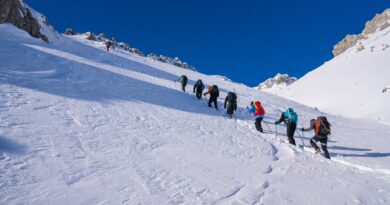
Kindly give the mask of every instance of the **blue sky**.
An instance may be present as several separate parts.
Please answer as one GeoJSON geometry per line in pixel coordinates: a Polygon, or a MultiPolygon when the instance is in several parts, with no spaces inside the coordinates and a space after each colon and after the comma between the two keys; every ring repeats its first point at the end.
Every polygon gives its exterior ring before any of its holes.
{"type": "Polygon", "coordinates": [[[331,59],[333,46],[347,34],[352,33],[360,33],[366,21],[390,7],[390,0],[384,0],[267,0],[163,0],[113,0],[107,1],[85,0],[80,1],[68,0],[45,1],[39,0],[24,0],[30,6],[47,16],[51,24],[62,33],[68,26],[79,32],[91,31],[97,33],[103,33],[120,41],[128,42],[133,47],[139,48],[146,53],[152,52],[172,56],[178,56],[183,60],[193,65],[202,73],[224,75],[235,81],[254,86],[277,73],[287,73],[293,76],[300,77],[331,59]]]}

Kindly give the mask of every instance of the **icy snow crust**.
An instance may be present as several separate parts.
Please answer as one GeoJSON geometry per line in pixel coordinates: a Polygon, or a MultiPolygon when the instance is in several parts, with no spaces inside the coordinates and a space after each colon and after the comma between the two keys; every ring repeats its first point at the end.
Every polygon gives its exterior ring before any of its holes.
{"type": "Polygon", "coordinates": [[[333,134],[329,143],[332,160],[326,160],[320,155],[313,154],[308,146],[311,133],[296,135],[296,140],[302,147],[295,148],[282,142],[286,139],[284,126],[278,126],[278,137],[274,135],[275,127],[272,123],[262,125],[269,134],[260,134],[255,131],[252,119],[247,116],[244,110],[251,100],[261,100],[267,112],[265,122],[273,122],[287,106],[293,107],[300,115],[299,127],[318,115],[326,115],[311,108],[242,85],[161,63],[117,50],[107,53],[102,44],[77,37],[62,37],[48,44],[36,39],[10,25],[0,25],[0,200],[1,204],[215,204],[390,204],[390,198],[390,126],[370,121],[354,120],[328,115],[329,120],[333,125],[333,134]],[[222,110],[222,101],[228,91],[235,89],[238,94],[238,107],[237,119],[224,119],[223,113],[207,107],[205,100],[197,100],[192,93],[192,86],[199,77],[207,85],[217,84],[221,91],[219,106],[222,110]],[[180,86],[172,81],[184,74],[190,78],[186,93],[177,90],[180,86]]]}

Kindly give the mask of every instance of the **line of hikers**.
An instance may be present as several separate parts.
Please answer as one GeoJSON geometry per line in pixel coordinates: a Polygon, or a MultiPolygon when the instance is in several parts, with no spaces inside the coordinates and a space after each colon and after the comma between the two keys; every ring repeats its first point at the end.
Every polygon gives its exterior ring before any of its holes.
{"type": "MultiPolygon", "coordinates": [[[[314,130],[314,136],[311,138],[310,143],[315,150],[316,154],[320,153],[320,149],[316,143],[320,142],[325,158],[330,159],[329,153],[327,149],[327,145],[328,137],[331,133],[331,125],[325,116],[320,116],[315,119],[311,119],[309,128],[300,128],[300,131],[304,132],[314,130]]],[[[287,135],[289,143],[296,146],[294,135],[297,127],[298,117],[297,113],[291,108],[287,108],[284,112],[281,113],[279,120],[274,122],[275,126],[283,122],[286,126],[287,135]]],[[[261,124],[263,119],[265,115],[265,111],[260,101],[251,102],[250,106],[246,107],[249,114],[253,114],[255,121],[255,127],[257,131],[263,133],[263,129],[261,124]]],[[[235,113],[233,112],[237,110],[237,96],[235,92],[228,92],[224,102],[224,108],[227,109],[226,113],[231,119],[235,113]]],[[[219,90],[217,85],[211,85],[213,86],[208,86],[208,90],[203,95],[211,94],[208,102],[208,106],[211,107],[212,102],[218,111],[217,101],[219,94],[219,90]]],[[[202,81],[200,79],[194,84],[193,91],[198,99],[202,99],[202,93],[205,87],[202,81]]],[[[185,88],[188,82],[187,76],[183,75],[178,79],[174,82],[180,81],[182,88],[185,93],[185,88]]]]}

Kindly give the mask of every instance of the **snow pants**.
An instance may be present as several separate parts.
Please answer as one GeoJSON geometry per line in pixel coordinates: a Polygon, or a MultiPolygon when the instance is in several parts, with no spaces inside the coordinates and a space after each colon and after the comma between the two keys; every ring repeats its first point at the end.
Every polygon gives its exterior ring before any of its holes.
{"type": "Polygon", "coordinates": [[[323,136],[315,136],[310,140],[310,144],[314,147],[315,150],[319,150],[319,148],[316,143],[317,142],[319,141],[321,145],[321,147],[324,153],[325,158],[331,159],[330,158],[330,157],[329,153],[327,149],[327,139],[328,141],[327,137],[323,136]]]}
{"type": "Polygon", "coordinates": [[[296,128],[297,124],[295,123],[289,123],[291,124],[287,124],[287,135],[289,143],[293,145],[296,145],[295,138],[294,140],[294,135],[296,128]]]}
{"type": "Polygon", "coordinates": [[[182,87],[182,91],[185,92],[186,83],[181,83],[182,87]]]}
{"type": "Polygon", "coordinates": [[[262,132],[263,132],[262,126],[261,123],[263,119],[263,117],[259,117],[255,119],[255,126],[257,131],[262,132]]]}
{"type": "Polygon", "coordinates": [[[203,98],[202,97],[202,91],[204,91],[200,89],[196,89],[196,97],[199,99],[203,98]]]}
{"type": "Polygon", "coordinates": [[[217,98],[219,97],[214,96],[210,96],[208,103],[208,106],[211,107],[212,107],[211,105],[213,102],[215,107],[218,111],[217,101],[217,98]]]}
{"type": "Polygon", "coordinates": [[[231,118],[234,112],[237,108],[237,104],[236,102],[232,102],[228,104],[227,109],[227,116],[228,114],[231,118]]]}

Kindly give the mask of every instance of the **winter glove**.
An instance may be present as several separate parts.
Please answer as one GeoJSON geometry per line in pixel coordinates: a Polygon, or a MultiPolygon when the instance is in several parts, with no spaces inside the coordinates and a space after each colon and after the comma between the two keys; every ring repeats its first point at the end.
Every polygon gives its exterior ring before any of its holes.
{"type": "Polygon", "coordinates": [[[301,128],[301,131],[304,132],[304,128],[301,128]]]}

